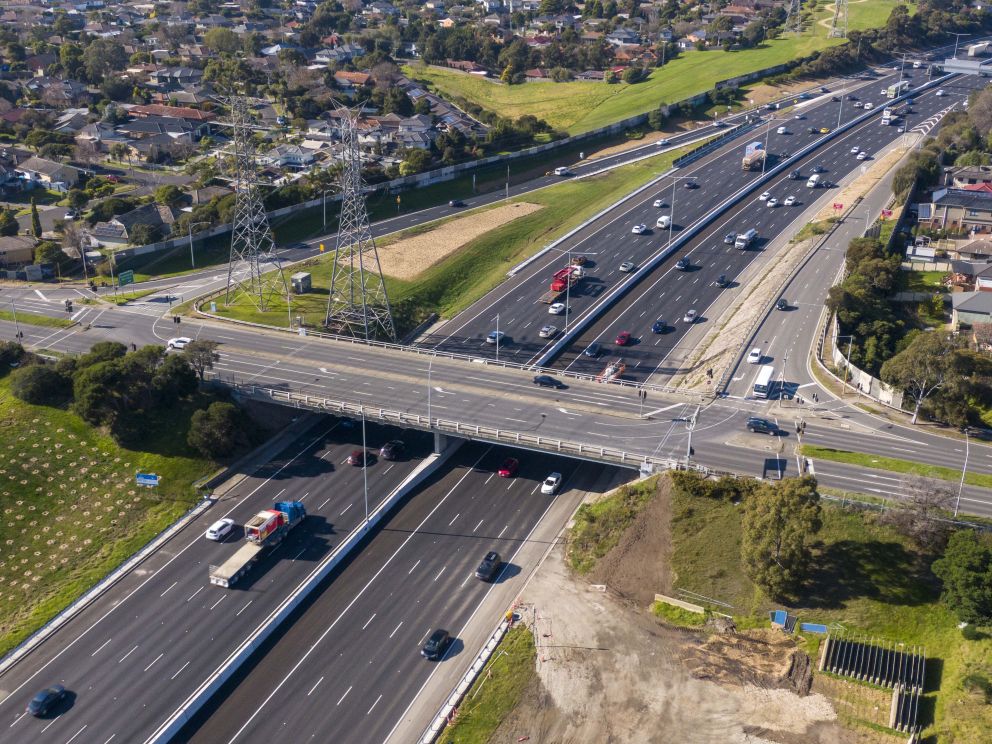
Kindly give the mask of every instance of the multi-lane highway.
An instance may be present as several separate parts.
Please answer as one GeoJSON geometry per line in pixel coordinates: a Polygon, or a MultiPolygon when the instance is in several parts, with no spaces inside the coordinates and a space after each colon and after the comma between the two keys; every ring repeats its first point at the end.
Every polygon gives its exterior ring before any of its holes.
{"type": "MultiPolygon", "coordinates": [[[[252,477],[244,481],[113,588],[0,677],[0,742],[43,744],[47,742],[142,742],[284,599],[343,538],[364,521],[363,471],[344,462],[361,441],[360,427],[345,428],[338,422],[324,418],[252,477]],[[220,543],[203,539],[203,531],[215,520],[228,515],[241,526],[248,517],[278,500],[301,500],[309,511],[306,520],[231,590],[209,584],[208,566],[220,563],[236,551],[241,540],[240,532],[220,543]],[[38,689],[56,682],[64,685],[73,695],[48,717],[38,719],[24,714],[25,704],[38,689]]],[[[377,461],[367,466],[370,510],[408,476],[430,450],[429,436],[369,426],[366,433],[369,449],[398,436],[408,442],[408,455],[396,462],[377,461]]]]}
{"type": "MultiPolygon", "coordinates": [[[[337,577],[317,594],[308,608],[239,679],[234,687],[178,740],[213,744],[260,741],[314,741],[383,742],[401,719],[407,707],[435,671],[446,675],[448,689],[471,662],[478,646],[466,641],[463,629],[489,594],[501,594],[488,616],[477,618],[484,631],[490,631],[548,546],[545,537],[537,541],[532,532],[557,498],[540,492],[541,481],[553,470],[564,475],[562,498],[570,498],[596,483],[616,482],[619,472],[544,455],[524,455],[516,478],[499,478],[494,471],[513,452],[474,443],[463,447],[426,486],[420,489],[337,577]],[[429,662],[420,656],[421,644],[438,627],[447,629],[456,639],[441,662],[429,662]],[[486,551],[498,551],[506,563],[495,583],[481,582],[473,574],[486,551]]],[[[560,512],[552,536],[562,525],[560,512]]]]}

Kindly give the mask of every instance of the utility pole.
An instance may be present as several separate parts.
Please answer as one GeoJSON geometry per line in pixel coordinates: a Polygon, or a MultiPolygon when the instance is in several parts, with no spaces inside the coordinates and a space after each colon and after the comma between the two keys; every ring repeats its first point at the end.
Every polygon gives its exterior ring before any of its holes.
{"type": "Polygon", "coordinates": [[[368,466],[368,458],[366,438],[366,426],[364,406],[362,406],[362,450],[363,482],[365,513],[365,529],[367,530],[369,526],[368,486],[367,474],[368,466]]]}
{"type": "Polygon", "coordinates": [[[954,511],[954,517],[957,518],[959,511],[960,503],[962,496],[963,487],[965,480],[969,456],[969,428],[966,426],[964,430],[966,441],[965,459],[959,484],[959,488],[954,511]]]}
{"type": "Polygon", "coordinates": [[[21,337],[21,333],[19,329],[19,326],[16,315],[16,310],[13,299],[11,299],[10,304],[13,316],[15,327],[15,336],[19,341],[21,337]]]}

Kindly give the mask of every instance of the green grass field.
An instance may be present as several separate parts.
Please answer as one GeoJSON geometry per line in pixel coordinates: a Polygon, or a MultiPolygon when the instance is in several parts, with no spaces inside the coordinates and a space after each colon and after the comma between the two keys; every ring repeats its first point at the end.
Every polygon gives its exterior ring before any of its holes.
{"type": "Polygon", "coordinates": [[[514,707],[520,699],[535,673],[536,649],[531,631],[526,626],[517,626],[509,631],[495,652],[493,658],[470,689],[459,707],[458,715],[454,723],[446,728],[439,740],[443,744],[486,744],[504,718],[514,707]]]}
{"type": "MultiPolygon", "coordinates": [[[[802,445],[803,454],[810,458],[834,461],[894,472],[912,474],[949,481],[957,483],[961,476],[961,471],[955,468],[931,465],[895,458],[865,453],[840,450],[812,445],[802,445]]],[[[992,475],[970,472],[965,473],[965,482],[971,485],[992,489],[992,475]]]]}
{"type": "Polygon", "coordinates": [[[186,404],[149,421],[142,450],[125,449],[69,412],[60,409],[28,405],[10,395],[9,377],[0,379],[0,418],[4,434],[0,443],[0,504],[4,510],[0,533],[0,654],[7,652],[188,509],[197,500],[192,484],[216,466],[192,453],[184,443],[192,404],[186,404]],[[153,490],[135,486],[135,471],[159,473],[162,486],[153,490]]]}
{"type": "Polygon", "coordinates": [[[581,504],[575,515],[574,526],[569,530],[568,547],[568,564],[579,574],[586,574],[594,568],[598,560],[607,554],[619,541],[625,531],[634,521],[655,493],[657,478],[652,478],[632,484],[623,486],[610,496],[592,503],[581,504]]]}
{"type": "MultiPolygon", "coordinates": [[[[463,98],[485,109],[513,118],[529,114],[545,120],[553,127],[574,134],[595,129],[656,108],[661,102],[674,103],[711,89],[718,81],[803,58],[828,47],[843,43],[842,39],[828,38],[828,28],[817,21],[832,17],[832,8],[820,7],[816,14],[817,22],[799,34],[785,34],[754,49],[726,52],[718,49],[686,52],[660,69],[654,70],[648,80],[634,85],[576,81],[565,83],[536,83],[510,86],[449,69],[419,65],[404,67],[405,74],[428,83],[448,98],[463,98]]],[[[884,25],[897,0],[856,0],[849,4],[849,30],[860,30],[884,25]]]]}
{"type": "MultiPolygon", "coordinates": [[[[939,586],[929,570],[930,557],[920,553],[910,542],[892,530],[877,523],[875,512],[847,511],[825,501],[823,509],[823,525],[814,553],[814,570],[807,589],[792,608],[804,621],[843,625],[848,631],[926,647],[928,684],[924,709],[933,713],[924,734],[948,742],[983,742],[992,728],[992,706],[966,687],[966,678],[975,673],[992,676],[992,637],[987,629],[978,629],[966,638],[956,626],[956,619],[939,600],[939,586]]],[[[672,571],[678,587],[733,604],[735,616],[764,619],[761,625],[767,627],[767,610],[784,606],[770,600],[744,575],[740,563],[740,507],[727,500],[688,495],[681,487],[673,489],[672,537],[673,541],[672,571]]],[[[812,636],[807,642],[807,650],[815,651],[819,640],[812,636]]]]}
{"type": "Polygon", "coordinates": [[[8,310],[0,310],[0,320],[11,322],[15,320],[19,323],[37,326],[57,328],[65,328],[74,325],[72,321],[66,318],[60,318],[47,316],[39,314],[21,311],[16,313],[16,318],[14,313],[8,310]]]}
{"type": "MultiPolygon", "coordinates": [[[[623,167],[590,179],[570,180],[514,200],[542,204],[545,208],[514,220],[471,241],[444,260],[426,269],[412,280],[404,281],[388,278],[386,284],[397,325],[401,333],[414,327],[434,311],[450,318],[502,282],[508,269],[628,193],[666,171],[682,149],[623,167]]],[[[293,269],[312,272],[314,292],[293,298],[292,317],[302,316],[306,324],[319,325],[325,314],[332,267],[330,254],[293,269]]],[[[225,307],[218,303],[218,315],[284,327],[289,321],[284,298],[275,298],[268,312],[261,313],[246,299],[225,307]]]]}

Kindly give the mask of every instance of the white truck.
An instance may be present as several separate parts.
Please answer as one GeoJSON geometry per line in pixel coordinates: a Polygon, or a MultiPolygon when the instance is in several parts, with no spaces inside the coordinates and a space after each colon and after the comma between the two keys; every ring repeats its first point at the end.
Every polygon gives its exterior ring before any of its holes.
{"type": "Polygon", "coordinates": [[[735,248],[743,250],[748,248],[754,241],[757,238],[758,232],[753,228],[737,235],[734,244],[735,248]]]}

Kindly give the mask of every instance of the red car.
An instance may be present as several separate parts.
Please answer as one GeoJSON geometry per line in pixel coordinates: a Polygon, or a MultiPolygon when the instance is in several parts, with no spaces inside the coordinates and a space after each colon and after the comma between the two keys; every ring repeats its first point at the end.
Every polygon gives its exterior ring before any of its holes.
{"type": "Polygon", "coordinates": [[[519,464],[518,460],[514,458],[506,458],[498,469],[498,474],[500,477],[507,478],[514,476],[518,470],[519,464]]]}
{"type": "Polygon", "coordinates": [[[347,463],[350,465],[363,467],[369,463],[369,454],[363,450],[353,450],[347,459],[347,463]]]}
{"type": "Polygon", "coordinates": [[[626,346],[630,344],[631,340],[631,336],[630,332],[623,331],[617,336],[615,340],[616,345],[621,346],[626,346]]]}

